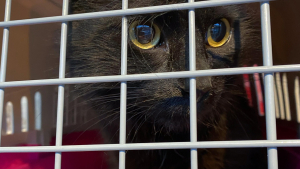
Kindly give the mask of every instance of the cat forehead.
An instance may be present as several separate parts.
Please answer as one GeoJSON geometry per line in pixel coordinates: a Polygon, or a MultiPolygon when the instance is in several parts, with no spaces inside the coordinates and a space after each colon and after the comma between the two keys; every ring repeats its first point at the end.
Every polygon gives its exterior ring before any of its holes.
{"type": "MultiPolygon", "coordinates": [[[[226,18],[231,21],[238,20],[242,20],[245,18],[250,18],[252,14],[248,12],[248,10],[246,6],[240,5],[238,6],[226,6],[207,8],[203,8],[195,9],[196,18],[196,22],[210,22],[216,19],[225,18],[226,18]]],[[[154,20],[162,17],[163,18],[168,18],[169,17],[181,19],[182,18],[188,19],[188,11],[186,10],[181,10],[179,11],[174,11],[162,13],[154,13],[138,15],[128,16],[129,19],[134,20],[145,20],[149,21],[150,20],[154,20]]]]}
{"type": "MultiPolygon", "coordinates": [[[[73,13],[77,13],[94,12],[98,11],[117,10],[122,9],[122,1],[120,0],[95,0],[91,1],[83,0],[70,0],[70,12],[73,13]]],[[[248,10],[245,8],[253,7],[253,3],[251,4],[237,5],[223,6],[208,8],[196,9],[196,13],[198,13],[198,15],[202,15],[202,17],[205,15],[215,15],[215,17],[218,17],[218,15],[227,15],[227,17],[244,17],[240,15],[247,12],[248,14],[248,10]]],[[[183,3],[187,3],[187,0],[128,0],[128,7],[131,8],[136,8],[152,6],[164,5],[173,4],[183,3]]],[[[206,1],[204,0],[200,0],[196,2],[202,1],[206,1]]]]}
{"type": "MultiPolygon", "coordinates": [[[[205,28],[211,24],[214,20],[222,18],[226,18],[232,23],[237,20],[243,23],[249,22],[248,21],[250,17],[259,14],[259,3],[256,3],[256,7],[251,4],[235,5],[214,7],[208,8],[203,8],[195,9],[196,15],[196,23],[205,29],[205,28]]],[[[70,0],[70,13],[76,14],[77,13],[84,13],[101,11],[116,10],[120,10],[122,7],[122,0],[95,0],[91,1],[83,0],[70,0]]],[[[128,16],[130,21],[137,20],[146,20],[165,19],[169,19],[168,17],[175,19],[185,22],[187,22],[188,15],[187,17],[188,10],[183,10],[179,11],[175,11],[159,13],[155,13],[139,15],[128,16]]],[[[137,8],[151,6],[165,5],[168,4],[184,3],[188,2],[185,0],[128,0],[129,8],[137,8]]],[[[101,23],[106,23],[118,25],[120,24],[120,17],[114,17],[112,18],[105,18],[101,19],[101,23]]],[[[91,23],[95,21],[93,19],[92,21],[88,21],[95,29],[99,26],[99,22],[91,23]]]]}
{"type": "MultiPolygon", "coordinates": [[[[206,8],[201,8],[195,9],[196,14],[197,15],[195,16],[204,21],[205,20],[212,20],[216,18],[220,18],[225,17],[229,19],[239,19],[250,16],[251,15],[251,11],[249,14],[249,9],[253,8],[253,4],[247,5],[249,4],[243,4],[241,5],[237,5],[221,6],[206,8]]],[[[130,0],[128,1],[129,5],[129,8],[137,8],[151,6],[165,5],[170,4],[186,3],[189,1],[185,0],[145,0],[130,0]]],[[[185,10],[181,11],[177,11],[179,14],[186,15],[187,11],[188,10],[185,10]]],[[[159,14],[147,14],[150,15],[161,15],[159,14]]],[[[203,1],[207,1],[205,0],[200,0],[196,2],[203,1]]]]}

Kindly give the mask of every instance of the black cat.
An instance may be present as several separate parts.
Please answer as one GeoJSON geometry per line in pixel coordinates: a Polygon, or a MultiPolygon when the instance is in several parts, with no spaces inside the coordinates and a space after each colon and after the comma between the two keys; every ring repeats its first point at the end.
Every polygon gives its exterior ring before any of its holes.
{"type": "MultiPolygon", "coordinates": [[[[261,62],[261,49],[259,4],[247,4],[200,9],[195,9],[196,19],[196,70],[238,67],[261,62]]],[[[189,117],[189,98],[188,81],[184,79],[167,79],[163,80],[141,81],[128,82],[127,109],[127,143],[164,142],[181,142],[190,140],[189,117]]],[[[182,71],[188,70],[189,47],[188,40],[188,10],[142,15],[128,16],[129,23],[128,50],[128,74],[135,74],[182,71]]],[[[215,141],[260,139],[261,135],[257,121],[256,112],[249,107],[243,86],[242,76],[218,76],[214,77],[197,77],[197,103],[198,141],[215,141]]],[[[112,17],[70,22],[68,52],[68,61],[71,76],[75,77],[120,75],[121,47],[121,17],[112,17]]],[[[109,143],[118,143],[120,99],[120,83],[101,83],[99,84],[80,84],[75,86],[75,93],[82,97],[98,114],[101,133],[109,143]]],[[[261,151],[254,149],[198,149],[198,163],[199,169],[210,169],[265,168],[265,149],[261,151]]],[[[127,151],[126,156],[126,169],[190,169],[190,150],[149,150],[147,151],[127,151]]],[[[70,4],[71,13],[78,13],[121,9],[122,1],[92,0],[72,0],[70,4]]],[[[167,1],[159,0],[135,0],[129,2],[129,8],[178,3],[183,3],[186,1],[174,0],[167,1]]],[[[118,168],[117,153],[112,155],[110,168],[118,168]]]]}

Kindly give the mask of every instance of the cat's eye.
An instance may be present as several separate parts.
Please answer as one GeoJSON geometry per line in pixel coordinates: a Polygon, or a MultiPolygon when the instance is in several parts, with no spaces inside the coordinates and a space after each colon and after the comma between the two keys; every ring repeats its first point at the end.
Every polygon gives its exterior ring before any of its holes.
{"type": "Polygon", "coordinates": [[[207,31],[206,38],[207,43],[212,47],[219,47],[223,45],[229,40],[230,36],[231,28],[229,23],[227,19],[223,18],[216,21],[211,25],[210,26],[207,31]]]}
{"type": "Polygon", "coordinates": [[[133,44],[142,49],[150,49],[154,47],[159,43],[161,32],[159,28],[156,24],[152,23],[146,23],[140,24],[139,21],[135,21],[130,25],[129,30],[129,37],[133,44]]]}

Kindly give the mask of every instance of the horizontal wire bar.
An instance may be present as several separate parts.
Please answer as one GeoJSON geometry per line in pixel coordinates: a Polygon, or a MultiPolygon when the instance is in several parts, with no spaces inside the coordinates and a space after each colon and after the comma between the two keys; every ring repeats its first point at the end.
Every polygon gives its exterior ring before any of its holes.
{"type": "Polygon", "coordinates": [[[255,140],[251,141],[216,141],[194,142],[176,142],[154,143],[139,143],[117,144],[108,144],[86,145],[77,145],[55,146],[42,146],[20,147],[0,147],[0,153],[26,152],[67,152],[90,151],[108,151],[131,150],[137,150],[170,149],[181,149],[204,148],[254,148],[277,147],[300,147],[300,140],[255,140]]]}
{"type": "Polygon", "coordinates": [[[143,74],[123,75],[102,76],[88,77],[67,78],[61,79],[52,79],[32,80],[20,81],[0,82],[0,88],[16,87],[33,86],[57,85],[66,84],[73,84],[92,83],[115,82],[129,81],[150,80],[162,79],[183,78],[197,77],[208,76],[213,76],[234,75],[245,74],[262,73],[285,72],[289,72],[300,71],[300,64],[296,64],[292,65],[267,66],[251,67],[234,68],[214,69],[207,70],[187,71],[174,72],[156,73],[143,74]]]}
{"type": "Polygon", "coordinates": [[[247,3],[260,2],[265,1],[263,0],[211,0],[209,1],[205,1],[189,3],[183,3],[167,5],[156,6],[148,7],[136,8],[121,10],[113,10],[109,11],[95,12],[80,14],[76,14],[64,16],[58,16],[39,18],[31,19],[19,20],[4,22],[0,22],[0,27],[6,27],[26,25],[41,24],[45,23],[64,22],[78,20],[89,19],[93,19],[103,17],[110,17],[121,16],[141,14],[164,12],[178,10],[183,10],[199,8],[216,7],[214,6],[230,5],[247,3]]]}

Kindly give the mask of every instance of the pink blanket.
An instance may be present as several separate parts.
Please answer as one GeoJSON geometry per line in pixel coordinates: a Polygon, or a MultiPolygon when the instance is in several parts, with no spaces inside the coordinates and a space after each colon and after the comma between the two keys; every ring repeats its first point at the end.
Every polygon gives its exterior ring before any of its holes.
{"type": "MultiPolygon", "coordinates": [[[[0,169],[54,169],[54,153],[2,153],[0,156],[0,169]]],[[[99,152],[70,152],[62,153],[62,169],[107,169],[107,155],[103,152],[99,152]]],[[[97,144],[102,144],[101,138],[98,138],[100,132],[96,131],[87,131],[83,133],[79,132],[63,135],[63,145],[76,145],[97,144]]],[[[278,148],[279,168],[281,169],[300,169],[300,148],[278,148]]],[[[297,139],[296,123],[278,120],[277,123],[277,129],[278,139],[297,139]]],[[[49,145],[55,145],[55,139],[54,137],[49,145]]],[[[37,145],[18,145],[21,146],[39,146],[37,145]]],[[[262,117],[262,123],[264,120],[262,117]]]]}
{"type": "MultiPolygon", "coordinates": [[[[0,169],[54,169],[54,163],[55,153],[2,153],[0,156],[0,169]]],[[[104,152],[100,152],[94,151],[96,152],[70,152],[62,153],[62,169],[107,169],[106,156],[104,152]]],[[[63,136],[63,145],[75,145],[96,144],[101,144],[101,138],[95,138],[99,132],[95,131],[87,131],[83,133],[81,132],[71,133],[73,134],[67,134],[63,136]]],[[[55,145],[55,139],[54,137],[49,145],[55,145]]],[[[37,145],[25,145],[18,145],[21,146],[39,146],[37,145]]]]}

